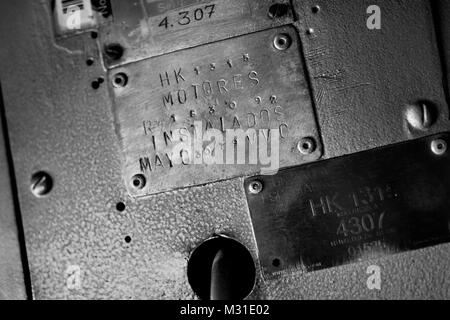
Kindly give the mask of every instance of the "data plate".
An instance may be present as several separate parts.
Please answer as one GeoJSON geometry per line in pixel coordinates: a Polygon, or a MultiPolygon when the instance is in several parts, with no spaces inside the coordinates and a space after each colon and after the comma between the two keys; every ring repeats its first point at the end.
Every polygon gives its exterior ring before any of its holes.
{"type": "Polygon", "coordinates": [[[140,196],[247,175],[258,174],[262,168],[275,168],[275,161],[265,166],[261,156],[264,147],[261,141],[265,139],[267,145],[266,152],[272,149],[272,139],[277,132],[279,138],[278,167],[288,167],[319,159],[322,151],[308,86],[304,74],[297,33],[293,27],[280,27],[158,57],[119,67],[110,71],[109,80],[115,100],[116,130],[122,145],[124,164],[123,174],[129,193],[133,196],[140,196]],[[230,148],[224,147],[227,142],[227,129],[247,131],[252,129],[257,135],[258,163],[249,161],[250,148],[246,139],[245,160],[242,164],[237,158],[230,162],[228,158],[230,148]],[[190,160],[176,165],[170,155],[184,137],[174,137],[174,131],[184,129],[192,135],[192,140],[202,131],[204,139],[200,150],[193,148],[190,160]],[[216,155],[215,150],[223,152],[223,164],[211,164],[199,162],[198,157],[209,152],[216,155]],[[211,129],[219,130],[223,136],[223,141],[206,139],[206,132],[211,129]],[[273,41],[281,35],[285,40],[286,50],[276,49],[273,41]],[[313,142],[308,153],[298,148],[305,137],[313,142]],[[145,178],[144,185],[133,179],[138,175],[145,178]]]}
{"type": "Polygon", "coordinates": [[[208,43],[293,22],[293,13],[288,0],[278,1],[283,7],[278,10],[278,17],[269,17],[270,7],[274,4],[272,0],[136,0],[111,0],[114,19],[112,23],[101,25],[99,34],[101,43],[105,46],[112,43],[118,43],[126,49],[120,60],[111,60],[106,57],[105,61],[108,66],[116,66],[126,63],[208,43]]]}
{"type": "MultiPolygon", "coordinates": [[[[432,152],[432,141],[438,138],[450,143],[449,135],[445,134],[353,155],[284,170],[273,176],[264,176],[246,179],[245,186],[258,247],[260,260],[264,275],[269,278],[279,276],[289,272],[306,272],[361,261],[450,241],[450,162],[448,151],[440,156],[432,152]],[[261,193],[250,192],[255,181],[264,184],[261,193]]],[[[444,143],[434,145],[435,152],[440,153],[445,147],[444,143]]]]}

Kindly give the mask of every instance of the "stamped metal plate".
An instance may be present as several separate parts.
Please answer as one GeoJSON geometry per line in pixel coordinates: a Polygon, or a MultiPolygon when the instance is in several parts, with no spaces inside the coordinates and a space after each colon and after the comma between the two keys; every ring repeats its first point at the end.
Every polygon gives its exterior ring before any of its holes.
{"type": "Polygon", "coordinates": [[[433,143],[437,138],[450,143],[450,136],[445,134],[361,153],[280,171],[277,175],[250,178],[245,181],[248,202],[257,242],[262,269],[266,277],[278,276],[288,272],[306,272],[360,261],[450,241],[450,159],[448,151],[438,156],[445,148],[445,143],[433,143]],[[256,181],[262,182],[263,188],[259,194],[248,192],[256,181]]]}
{"type": "Polygon", "coordinates": [[[155,56],[228,38],[293,22],[293,14],[288,0],[279,1],[276,3],[284,6],[279,17],[269,18],[270,7],[274,4],[272,0],[215,0],[111,0],[114,19],[111,23],[100,25],[100,40],[103,46],[113,43],[118,43],[126,49],[120,60],[106,60],[107,66],[114,66],[155,56]]]}
{"type": "Polygon", "coordinates": [[[116,130],[122,145],[124,162],[123,173],[128,190],[132,196],[140,196],[252,174],[259,174],[261,166],[250,164],[231,164],[224,159],[224,164],[212,165],[197,164],[183,165],[174,165],[168,156],[174,146],[173,131],[184,128],[194,135],[193,126],[200,121],[203,132],[212,128],[224,132],[228,129],[236,129],[261,131],[269,129],[279,131],[279,167],[289,167],[318,159],[322,151],[307,83],[305,79],[297,34],[293,27],[280,27],[137,62],[110,70],[109,79],[115,101],[114,110],[116,121],[116,130]],[[310,152],[299,152],[298,144],[305,137],[311,138],[314,144],[310,152]],[[137,188],[132,181],[137,174],[145,176],[146,184],[137,188]],[[282,44],[283,50],[277,49],[274,42],[280,35],[287,41],[282,44]]]}

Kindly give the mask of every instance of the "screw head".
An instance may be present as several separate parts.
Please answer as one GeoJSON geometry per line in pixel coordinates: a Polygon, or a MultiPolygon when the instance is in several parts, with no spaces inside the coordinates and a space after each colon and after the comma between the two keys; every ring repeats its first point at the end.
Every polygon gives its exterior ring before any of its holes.
{"type": "Polygon", "coordinates": [[[146,179],[144,175],[141,174],[137,174],[132,178],[131,183],[132,187],[139,190],[144,188],[146,184],[146,179]]]}
{"type": "Polygon", "coordinates": [[[254,195],[258,194],[263,190],[263,186],[262,182],[258,180],[253,180],[255,181],[250,182],[248,186],[248,189],[249,193],[254,195]]]}
{"type": "Polygon", "coordinates": [[[53,186],[53,181],[50,175],[44,171],[40,171],[33,174],[31,180],[31,191],[35,197],[43,197],[48,194],[51,190],[53,186]]]}
{"type": "Polygon", "coordinates": [[[409,125],[415,129],[424,131],[428,129],[435,123],[436,119],[435,109],[430,103],[424,102],[420,102],[416,104],[408,106],[405,115],[407,121],[409,125]]]}
{"type": "Polygon", "coordinates": [[[447,151],[448,146],[446,141],[442,139],[436,139],[431,142],[431,149],[434,154],[440,156],[444,155],[447,151]]]}
{"type": "Polygon", "coordinates": [[[286,50],[291,46],[292,42],[292,41],[291,37],[287,34],[278,34],[274,37],[273,44],[274,46],[277,50],[282,51],[286,50]]]}
{"type": "Polygon", "coordinates": [[[316,149],[316,143],[314,139],[309,137],[301,139],[298,143],[297,146],[298,151],[303,154],[306,155],[312,154],[316,149]]]}

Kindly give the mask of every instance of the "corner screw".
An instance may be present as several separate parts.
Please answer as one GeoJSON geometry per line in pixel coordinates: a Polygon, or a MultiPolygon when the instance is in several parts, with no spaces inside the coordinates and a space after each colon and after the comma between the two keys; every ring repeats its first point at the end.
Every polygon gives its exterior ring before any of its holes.
{"type": "Polygon", "coordinates": [[[312,154],[316,149],[316,143],[314,139],[312,138],[307,137],[302,139],[298,142],[297,147],[298,151],[303,154],[306,155],[312,154]]]}
{"type": "Polygon", "coordinates": [[[445,140],[441,139],[436,139],[431,142],[431,149],[434,154],[438,156],[440,156],[444,155],[447,151],[447,143],[445,140]]]}
{"type": "Polygon", "coordinates": [[[136,174],[138,175],[133,176],[131,183],[132,187],[139,190],[144,188],[146,184],[146,180],[145,176],[141,174],[136,174]]]}
{"type": "Polygon", "coordinates": [[[282,51],[286,50],[290,47],[292,42],[291,37],[287,34],[279,34],[274,37],[273,44],[276,49],[280,51],[282,51]]]}
{"type": "Polygon", "coordinates": [[[434,123],[436,119],[435,111],[432,105],[426,102],[420,102],[417,104],[408,106],[406,113],[406,119],[411,127],[420,130],[426,130],[430,128],[434,123]]]}
{"type": "Polygon", "coordinates": [[[42,197],[48,194],[51,190],[53,186],[53,182],[51,177],[48,173],[41,171],[32,175],[31,182],[31,191],[35,197],[42,197]]]}
{"type": "Polygon", "coordinates": [[[263,190],[263,186],[262,182],[258,180],[255,180],[251,182],[250,183],[248,186],[248,189],[249,193],[254,195],[258,194],[263,190]]]}

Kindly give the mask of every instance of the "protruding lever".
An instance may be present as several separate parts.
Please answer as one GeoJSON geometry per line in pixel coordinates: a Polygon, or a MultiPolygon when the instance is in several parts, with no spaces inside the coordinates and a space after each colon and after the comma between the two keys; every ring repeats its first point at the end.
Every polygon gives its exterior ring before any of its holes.
{"type": "Polygon", "coordinates": [[[188,279],[191,286],[200,299],[207,300],[237,300],[246,298],[253,289],[255,281],[255,267],[253,259],[249,251],[242,244],[235,240],[224,236],[218,236],[207,240],[200,244],[192,253],[188,265],[188,279]]]}
{"type": "Polygon", "coordinates": [[[215,256],[212,264],[211,273],[211,279],[210,300],[233,300],[233,293],[237,290],[233,288],[233,278],[231,273],[233,268],[230,264],[230,259],[227,259],[223,249],[220,249],[215,256]]]}

